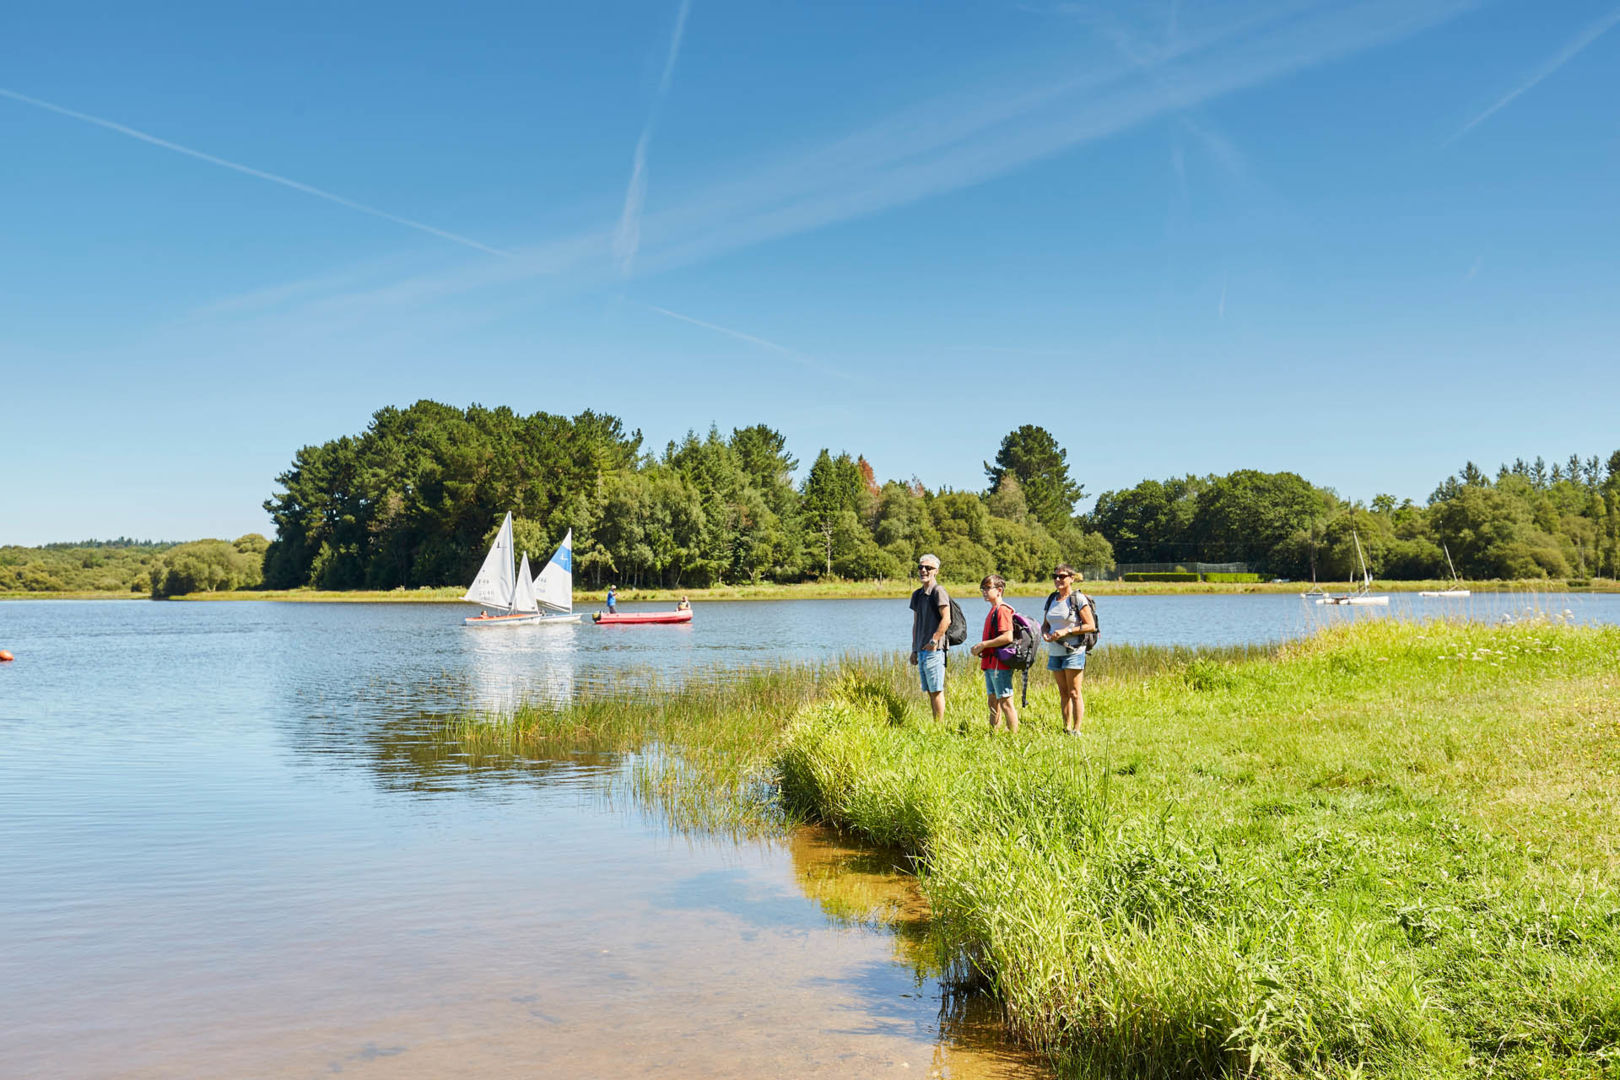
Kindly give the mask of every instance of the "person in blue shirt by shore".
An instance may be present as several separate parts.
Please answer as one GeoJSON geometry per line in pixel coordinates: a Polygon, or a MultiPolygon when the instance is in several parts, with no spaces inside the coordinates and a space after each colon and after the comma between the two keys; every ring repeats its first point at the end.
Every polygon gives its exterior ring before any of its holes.
{"type": "Polygon", "coordinates": [[[606,606],[609,613],[612,614],[616,612],[617,593],[615,585],[610,584],[606,594],[606,606]]]}

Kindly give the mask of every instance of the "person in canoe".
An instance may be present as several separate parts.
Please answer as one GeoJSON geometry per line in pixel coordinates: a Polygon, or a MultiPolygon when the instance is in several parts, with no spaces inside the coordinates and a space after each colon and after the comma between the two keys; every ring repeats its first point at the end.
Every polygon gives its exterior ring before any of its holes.
{"type": "Polygon", "coordinates": [[[685,611],[690,610],[691,606],[687,598],[683,596],[676,606],[676,611],[685,611]]]}

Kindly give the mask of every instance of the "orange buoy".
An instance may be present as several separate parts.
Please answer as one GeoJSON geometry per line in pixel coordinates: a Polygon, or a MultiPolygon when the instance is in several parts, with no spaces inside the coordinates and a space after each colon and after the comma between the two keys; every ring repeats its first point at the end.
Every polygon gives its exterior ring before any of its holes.
{"type": "Polygon", "coordinates": [[[14,657],[12,653],[6,650],[0,650],[0,662],[8,662],[14,660],[14,657]]]}

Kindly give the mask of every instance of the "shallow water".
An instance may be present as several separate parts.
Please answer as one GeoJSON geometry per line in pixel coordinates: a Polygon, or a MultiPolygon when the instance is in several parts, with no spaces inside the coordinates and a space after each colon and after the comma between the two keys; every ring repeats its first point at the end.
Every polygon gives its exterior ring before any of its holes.
{"type": "MultiPolygon", "coordinates": [[[[993,1011],[947,992],[930,963],[916,892],[881,854],[850,851],[814,831],[772,842],[680,837],[637,810],[607,803],[614,760],[576,760],[481,768],[445,754],[432,737],[439,716],[638,681],[706,677],[711,669],[902,647],[910,617],[902,601],[810,601],[701,604],[691,626],[599,628],[592,624],[465,631],[452,605],[85,602],[0,603],[0,645],[19,657],[0,668],[0,910],[0,1072],[7,1076],[620,1075],[1033,1076],[1035,1064],[996,1042],[993,1011]]],[[[1296,596],[1103,598],[1107,639],[1193,644],[1272,640],[1343,619],[1416,614],[1419,600],[1398,596],[1390,611],[1304,609],[1296,596]]],[[[1434,602],[1436,609],[1490,619],[1532,605],[1583,621],[1620,620],[1620,596],[1546,596],[1434,602]]],[[[974,621],[985,609],[976,596],[963,606],[974,621]]]]}

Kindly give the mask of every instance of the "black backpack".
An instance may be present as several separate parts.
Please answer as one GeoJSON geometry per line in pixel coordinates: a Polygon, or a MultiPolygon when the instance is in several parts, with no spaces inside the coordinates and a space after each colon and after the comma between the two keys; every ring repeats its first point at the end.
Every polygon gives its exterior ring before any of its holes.
{"type": "Polygon", "coordinates": [[[945,639],[947,647],[954,646],[959,646],[965,643],[968,633],[968,625],[964,614],[956,600],[952,598],[949,602],[950,620],[945,639]]]}
{"type": "MultiPolygon", "coordinates": [[[[1089,594],[1084,594],[1086,603],[1081,606],[1081,611],[1088,606],[1092,609],[1092,620],[1096,630],[1082,634],[1076,639],[1079,645],[1089,653],[1096,645],[1100,636],[1100,620],[1093,597],[1089,594]]],[[[1053,591],[1047,597],[1043,611],[1043,619],[1058,597],[1057,591],[1053,591]]],[[[1073,596],[1071,591],[1071,602],[1073,596]]]]}

